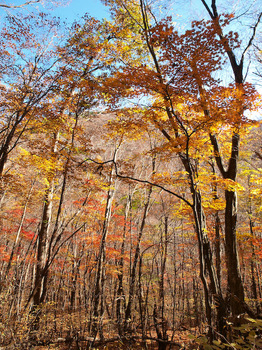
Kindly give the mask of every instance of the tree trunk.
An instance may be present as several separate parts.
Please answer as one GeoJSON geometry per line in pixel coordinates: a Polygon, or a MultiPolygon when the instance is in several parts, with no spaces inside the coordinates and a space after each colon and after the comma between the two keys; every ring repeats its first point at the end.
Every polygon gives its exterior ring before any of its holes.
{"type": "Polygon", "coordinates": [[[124,327],[126,333],[130,330],[130,324],[132,308],[135,289],[136,274],[137,266],[139,260],[140,250],[140,246],[143,233],[147,215],[149,208],[150,201],[152,190],[152,185],[149,189],[147,196],[146,202],[144,208],[142,220],[139,231],[137,244],[136,246],[134,259],[131,271],[130,280],[129,291],[128,300],[125,312],[125,320],[124,327]]]}
{"type": "MultiPolygon", "coordinates": [[[[50,173],[48,176],[48,181],[49,185],[45,191],[43,202],[43,211],[41,223],[37,239],[37,252],[35,270],[33,282],[33,290],[32,294],[29,299],[29,302],[32,298],[32,304],[30,312],[33,318],[31,330],[34,333],[39,329],[40,315],[41,312],[40,307],[41,303],[44,301],[46,293],[47,275],[46,265],[50,241],[50,228],[52,213],[52,209],[54,190],[54,173],[50,173]]],[[[57,151],[58,132],[54,136],[53,144],[51,152],[52,155],[55,159],[57,151]]],[[[34,334],[33,335],[31,340],[34,340],[34,334]]]]}
{"type": "Polygon", "coordinates": [[[118,329],[118,333],[121,338],[123,334],[123,319],[122,310],[126,308],[125,301],[125,297],[123,287],[123,275],[124,259],[125,245],[127,229],[127,225],[128,219],[131,200],[131,195],[129,194],[126,205],[125,210],[125,219],[123,236],[123,240],[121,246],[121,255],[120,260],[118,264],[119,268],[118,279],[117,298],[116,305],[116,312],[118,329]]]}
{"type": "Polygon", "coordinates": [[[237,249],[236,230],[237,212],[236,193],[233,191],[226,191],[226,200],[225,223],[225,239],[226,259],[228,275],[228,282],[230,293],[230,298],[231,310],[233,315],[237,315],[243,312],[244,290],[240,272],[239,263],[238,253],[237,249]]]}
{"type": "MultiPolygon", "coordinates": [[[[207,4],[205,0],[201,0],[209,15],[214,25],[215,30],[220,39],[220,41],[225,53],[228,57],[234,76],[235,82],[235,88],[239,90],[240,94],[238,98],[240,102],[239,110],[236,112],[234,130],[232,137],[231,148],[231,153],[226,172],[224,168],[221,155],[215,135],[210,135],[211,142],[213,146],[215,158],[219,169],[224,179],[229,179],[236,181],[239,150],[239,144],[240,140],[239,133],[243,117],[244,109],[244,100],[241,106],[241,93],[244,97],[243,85],[244,81],[243,72],[244,61],[245,55],[252,44],[255,37],[256,31],[262,15],[262,12],[258,17],[257,22],[253,28],[253,32],[247,45],[243,51],[241,57],[240,61],[238,64],[232,45],[227,36],[224,35],[221,25],[216,3],[216,0],[212,0],[211,9],[207,4]]],[[[236,229],[237,217],[237,196],[235,191],[230,191],[226,190],[225,193],[226,204],[225,217],[225,232],[226,254],[226,258],[228,278],[228,283],[230,295],[230,301],[231,311],[233,315],[238,315],[244,311],[244,290],[243,283],[241,278],[239,261],[237,249],[236,229]]]]}
{"type": "MultiPolygon", "coordinates": [[[[106,240],[108,232],[108,229],[111,217],[111,212],[112,204],[115,192],[115,187],[113,183],[114,177],[114,165],[112,167],[109,179],[109,187],[107,195],[107,201],[105,210],[104,219],[100,244],[99,253],[97,260],[97,264],[95,282],[94,295],[92,316],[91,323],[92,324],[91,329],[91,337],[94,339],[90,341],[89,347],[92,348],[93,344],[98,332],[99,328],[99,307],[100,301],[102,304],[102,297],[101,293],[103,288],[103,268],[105,256],[105,250],[106,240]]],[[[114,155],[113,159],[115,163],[116,159],[118,148],[114,151],[114,155]]],[[[100,328],[100,334],[102,332],[100,328]]]]}

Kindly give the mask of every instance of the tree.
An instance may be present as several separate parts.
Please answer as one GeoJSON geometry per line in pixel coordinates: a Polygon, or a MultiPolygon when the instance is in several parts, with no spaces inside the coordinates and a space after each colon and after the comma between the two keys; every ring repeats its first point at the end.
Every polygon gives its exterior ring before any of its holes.
{"type": "MultiPolygon", "coordinates": [[[[239,63],[237,61],[234,51],[234,45],[230,44],[230,38],[224,34],[218,12],[217,6],[214,0],[211,9],[204,0],[201,1],[207,10],[210,16],[215,29],[215,33],[219,38],[224,51],[228,56],[233,73],[235,82],[236,98],[239,102],[237,106],[234,118],[234,129],[232,130],[231,153],[228,162],[227,169],[223,164],[222,156],[220,152],[216,135],[210,132],[210,140],[212,144],[217,165],[222,176],[226,180],[236,181],[240,137],[242,122],[244,118],[244,112],[247,107],[246,100],[243,94],[249,94],[245,87],[243,69],[245,56],[254,39],[258,25],[262,16],[262,13],[258,14],[249,42],[242,52],[239,63]]],[[[231,190],[226,190],[225,195],[226,202],[225,217],[225,234],[226,256],[228,275],[228,280],[230,296],[231,310],[233,314],[238,314],[245,310],[243,306],[244,300],[244,289],[239,268],[236,234],[237,214],[237,205],[236,192],[231,190]]],[[[203,109],[206,114],[210,114],[206,106],[207,101],[203,101],[203,109]]],[[[199,85],[199,90],[201,95],[203,86],[199,85]]],[[[250,91],[249,96],[251,97],[250,91]]]]}
{"type": "MultiPolygon", "coordinates": [[[[61,247],[58,243],[65,230],[71,221],[76,219],[78,213],[74,213],[68,221],[61,229],[60,221],[69,169],[73,159],[77,154],[75,142],[79,121],[84,111],[88,111],[99,99],[99,76],[95,75],[98,69],[102,71],[105,66],[102,56],[107,42],[97,36],[96,32],[101,24],[93,18],[87,17],[83,27],[73,24],[72,35],[64,45],[56,48],[61,58],[59,68],[61,73],[58,79],[59,89],[54,91],[54,95],[46,103],[47,108],[45,137],[48,138],[49,134],[53,135],[50,141],[50,167],[46,169],[46,181],[47,185],[44,193],[42,218],[38,234],[38,246],[33,290],[29,298],[32,303],[32,314],[36,313],[36,320],[33,326],[33,331],[37,330],[39,325],[39,307],[45,300],[47,289],[47,282],[51,263],[61,247]],[[66,145],[68,149],[65,158],[62,174],[62,185],[59,204],[57,210],[55,222],[52,228],[54,188],[61,161],[58,147],[60,143],[66,145]],[[65,132],[69,132],[70,137],[65,132]]],[[[101,278],[103,267],[104,243],[107,233],[107,227],[110,216],[110,208],[112,200],[112,194],[109,190],[109,204],[106,210],[101,253],[99,258],[100,264],[97,270],[97,276],[94,307],[94,319],[98,318],[98,307],[99,303],[101,278]]],[[[97,330],[97,324],[95,321],[93,333],[95,338],[97,330]]],[[[74,233],[78,232],[83,225],[76,226],[74,233]]],[[[88,194],[82,204],[81,209],[86,205],[88,194]]],[[[83,146],[82,152],[89,152],[83,146]]]]}
{"type": "Polygon", "coordinates": [[[1,327],[4,331],[0,342],[18,348],[60,340],[70,347],[94,347],[117,341],[116,348],[134,340],[146,349],[150,340],[162,350],[173,344],[193,327],[195,332],[207,332],[209,340],[230,341],[228,317],[232,314],[230,322],[237,323],[242,317],[235,317],[241,312],[248,312],[249,316],[259,316],[261,289],[261,170],[260,143],[261,125],[246,118],[246,111],[252,112],[260,103],[255,87],[243,80],[246,52],[255,39],[258,23],[254,26],[245,46],[229,27],[238,19],[231,14],[218,15],[215,0],[210,8],[203,3],[211,20],[192,21],[190,28],[177,30],[171,18],[162,17],[155,1],[150,5],[146,1],[104,0],[111,8],[113,21],[100,21],[86,15],[68,29],[46,15],[32,15],[18,19],[11,16],[1,33],[2,47],[0,64],[1,86],[0,166],[2,178],[0,249],[1,327]],[[238,192],[239,208],[235,203],[238,192]],[[230,70],[233,77],[228,84],[230,70]]]}
{"type": "MultiPolygon", "coordinates": [[[[206,310],[209,324],[212,325],[211,306],[212,295],[216,299],[220,333],[224,330],[223,320],[225,315],[225,304],[214,267],[211,247],[207,231],[205,210],[200,178],[204,163],[202,155],[204,145],[209,144],[209,157],[214,157],[217,167],[222,175],[221,184],[225,183],[225,226],[226,254],[231,311],[235,315],[247,310],[244,303],[244,291],[240,276],[236,237],[236,192],[233,185],[236,181],[240,134],[244,119],[244,109],[252,109],[252,104],[257,95],[250,84],[243,84],[243,63],[245,55],[253,41],[261,16],[259,15],[248,44],[244,49],[238,65],[233,49],[239,45],[236,33],[223,34],[224,28],[229,25],[231,15],[218,16],[215,2],[212,3],[212,12],[205,3],[211,17],[211,22],[192,22],[192,28],[181,35],[173,27],[169,18],[159,21],[152,15],[152,10],[146,2],[142,1],[133,2],[131,7],[125,2],[109,1],[114,15],[124,17],[129,24],[129,30],[133,33],[139,30],[141,43],[140,49],[146,52],[138,63],[139,50],[135,50],[134,61],[126,60],[114,79],[112,84],[118,87],[116,95],[111,89],[114,103],[116,98],[136,96],[143,93],[149,100],[144,102],[147,106],[140,109],[140,120],[135,118],[136,108],[130,109],[130,115],[136,127],[147,128],[149,122],[162,133],[169,147],[179,158],[187,175],[188,183],[188,190],[191,195],[191,201],[185,202],[192,208],[199,245],[200,273],[205,292],[206,310]],[[219,80],[214,78],[214,74],[222,70],[224,58],[227,54],[235,77],[235,85],[223,86],[219,80]],[[225,154],[224,161],[218,145],[217,130],[221,133],[225,125],[228,129],[228,134],[232,133],[231,150],[225,154]],[[228,169],[223,165],[228,160],[228,169]],[[206,277],[207,272],[210,284],[206,277]]],[[[121,40],[120,34],[115,40],[121,40]]],[[[114,19],[121,25],[117,18],[114,19]]]]}
{"type": "Polygon", "coordinates": [[[11,16],[7,17],[7,25],[1,29],[1,44],[3,49],[1,53],[1,134],[0,161],[1,196],[3,196],[4,181],[4,168],[11,153],[23,139],[24,135],[28,129],[37,127],[39,119],[39,112],[44,105],[45,101],[57,86],[57,80],[60,73],[54,70],[59,60],[54,54],[54,48],[51,44],[51,40],[56,40],[58,22],[43,14],[37,17],[30,15],[19,19],[11,16]],[[34,28],[38,28],[37,34],[34,28]]]}

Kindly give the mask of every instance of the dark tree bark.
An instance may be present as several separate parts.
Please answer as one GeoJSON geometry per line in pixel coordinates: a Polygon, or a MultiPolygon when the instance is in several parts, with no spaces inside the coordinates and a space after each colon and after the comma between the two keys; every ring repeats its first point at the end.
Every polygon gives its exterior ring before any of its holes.
{"type": "MultiPolygon", "coordinates": [[[[237,218],[237,196],[236,191],[232,190],[233,191],[226,190],[225,193],[226,204],[225,215],[225,239],[226,259],[228,279],[228,283],[230,295],[230,301],[231,311],[233,315],[237,315],[245,311],[244,302],[244,289],[240,271],[240,267],[237,248],[236,230],[237,218]]],[[[216,29],[216,33],[219,37],[224,50],[229,59],[233,74],[234,74],[236,88],[242,90],[244,81],[243,70],[244,59],[247,51],[252,44],[255,36],[257,27],[261,19],[262,13],[259,14],[258,19],[253,29],[252,35],[245,49],[243,51],[239,63],[238,63],[234,52],[230,44],[228,39],[224,34],[219,21],[219,16],[216,3],[216,0],[212,0],[211,9],[207,4],[205,0],[201,0],[212,20],[216,29]]],[[[232,136],[231,147],[231,154],[228,162],[228,166],[227,170],[224,169],[221,153],[220,153],[217,139],[214,134],[210,135],[210,139],[214,149],[214,153],[217,165],[223,178],[236,181],[239,150],[240,142],[240,138],[239,134],[244,111],[244,106],[241,107],[237,117],[238,123],[236,126],[232,136]]]]}

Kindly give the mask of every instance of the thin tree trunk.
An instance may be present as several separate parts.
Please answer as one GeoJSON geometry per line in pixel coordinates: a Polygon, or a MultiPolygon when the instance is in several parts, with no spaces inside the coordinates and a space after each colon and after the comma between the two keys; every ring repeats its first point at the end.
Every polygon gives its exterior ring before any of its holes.
{"type": "MultiPolygon", "coordinates": [[[[92,323],[91,330],[91,336],[93,339],[88,346],[92,348],[94,342],[97,335],[99,323],[99,304],[102,297],[101,292],[103,288],[103,280],[102,278],[104,261],[105,257],[105,250],[106,240],[108,232],[108,229],[111,217],[111,212],[112,204],[115,192],[115,184],[114,177],[115,173],[114,170],[114,166],[112,166],[110,175],[109,180],[109,187],[107,195],[107,199],[101,238],[99,252],[97,260],[97,265],[96,272],[94,293],[93,306],[92,316],[91,323],[92,323]]],[[[116,159],[118,148],[114,151],[114,155],[113,159],[115,163],[116,159]]]]}
{"type": "MultiPolygon", "coordinates": [[[[27,206],[31,197],[32,192],[34,184],[35,184],[35,180],[34,179],[31,186],[27,197],[26,202],[23,209],[22,217],[21,217],[19,226],[17,231],[15,243],[14,241],[11,252],[8,263],[6,268],[5,275],[4,279],[6,279],[8,275],[11,265],[14,255],[16,249],[18,245],[20,240],[20,236],[24,221],[26,214],[27,206]]],[[[0,293],[1,291],[1,283],[0,285],[0,293]]]]}
{"type": "Polygon", "coordinates": [[[125,219],[123,235],[123,240],[121,246],[121,255],[120,260],[118,264],[119,265],[118,282],[117,296],[116,307],[116,313],[118,329],[118,333],[121,338],[123,334],[123,319],[122,310],[126,308],[125,301],[125,297],[123,287],[123,280],[124,274],[123,276],[124,258],[125,246],[127,229],[127,225],[130,207],[131,199],[131,195],[129,194],[126,205],[125,210],[125,219]]]}
{"type": "Polygon", "coordinates": [[[133,302],[135,291],[136,274],[137,266],[139,260],[140,250],[140,246],[143,233],[145,225],[151,197],[152,191],[152,186],[151,186],[148,191],[146,202],[144,208],[142,219],[138,235],[138,238],[136,246],[133,264],[131,269],[130,280],[129,289],[128,300],[125,312],[125,324],[124,322],[125,333],[129,331],[130,329],[130,324],[132,309],[133,302]]]}
{"type": "MultiPolygon", "coordinates": [[[[31,327],[32,335],[31,339],[34,340],[35,336],[34,333],[38,330],[39,326],[40,318],[40,306],[44,299],[46,294],[46,282],[45,277],[46,273],[45,269],[46,265],[48,252],[50,241],[50,228],[52,213],[52,209],[54,190],[54,174],[52,173],[48,175],[48,181],[49,185],[45,191],[43,203],[43,211],[41,223],[37,239],[38,240],[36,260],[35,271],[33,282],[33,291],[30,299],[32,299],[31,313],[33,320],[31,327]]],[[[53,158],[55,159],[57,151],[58,134],[55,134],[51,153],[53,158]]]]}
{"type": "Polygon", "coordinates": [[[165,316],[165,297],[164,278],[166,267],[167,254],[168,232],[168,218],[166,215],[164,218],[164,236],[161,232],[161,238],[160,253],[161,257],[160,266],[159,294],[159,313],[158,313],[157,309],[157,305],[155,303],[154,312],[154,320],[156,331],[158,338],[158,350],[166,350],[168,338],[167,329],[168,331],[168,322],[165,316]],[[160,313],[160,317],[156,318],[160,313]]]}

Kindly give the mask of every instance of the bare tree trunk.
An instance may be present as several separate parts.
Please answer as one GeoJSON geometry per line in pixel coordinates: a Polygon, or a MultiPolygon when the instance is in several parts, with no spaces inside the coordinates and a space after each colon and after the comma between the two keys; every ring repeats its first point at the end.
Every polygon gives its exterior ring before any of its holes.
{"type": "MultiPolygon", "coordinates": [[[[15,251],[19,245],[20,238],[21,232],[26,214],[27,206],[31,197],[32,192],[34,184],[35,184],[35,180],[34,179],[31,186],[27,197],[26,202],[23,209],[22,217],[21,217],[19,226],[16,234],[16,238],[14,243],[13,244],[11,252],[9,259],[4,276],[5,276],[4,278],[6,279],[8,275],[13,259],[15,251]]],[[[1,283],[0,285],[0,293],[1,291],[1,283]]]]}
{"type": "MultiPolygon", "coordinates": [[[[94,294],[92,315],[91,324],[92,322],[91,331],[91,337],[94,339],[90,342],[89,347],[91,348],[97,335],[99,328],[99,305],[102,297],[101,293],[103,288],[102,282],[103,284],[103,268],[105,257],[105,250],[106,240],[108,232],[108,229],[111,217],[111,212],[112,204],[115,192],[115,186],[116,182],[114,179],[115,172],[114,169],[114,164],[111,169],[111,173],[110,174],[108,183],[109,187],[107,194],[107,199],[105,211],[101,238],[99,252],[97,259],[97,264],[95,282],[94,294]]],[[[115,162],[117,154],[118,148],[117,148],[114,153],[113,161],[115,162]]],[[[101,328],[100,333],[101,335],[101,328]]]]}
{"type": "Polygon", "coordinates": [[[139,309],[141,326],[142,340],[143,348],[146,349],[147,349],[146,337],[146,327],[147,321],[146,319],[147,299],[144,298],[143,288],[142,283],[142,267],[143,263],[142,254],[140,254],[139,264],[138,271],[138,295],[139,309]]]}
{"type": "MultiPolygon", "coordinates": [[[[244,302],[244,288],[240,272],[240,268],[237,247],[236,229],[237,219],[237,196],[236,191],[230,191],[226,190],[225,193],[226,204],[225,215],[225,231],[226,259],[231,311],[233,315],[238,315],[244,311],[245,311],[244,302]]],[[[201,0],[213,22],[216,33],[219,37],[225,53],[228,57],[235,80],[235,87],[244,95],[243,86],[244,81],[243,70],[245,56],[248,50],[251,46],[255,37],[257,28],[262,16],[262,13],[259,14],[256,24],[252,28],[252,34],[247,45],[244,49],[241,56],[240,62],[238,63],[234,52],[229,40],[224,34],[220,23],[219,14],[217,9],[216,0],[212,0],[212,4],[209,8],[205,0],[201,0]]],[[[224,168],[223,163],[217,140],[215,135],[209,135],[214,149],[214,153],[217,165],[224,179],[228,179],[236,181],[238,160],[240,140],[239,133],[244,111],[244,105],[239,108],[236,116],[238,121],[235,125],[231,143],[231,154],[229,158],[227,171],[224,168]]]]}
{"type": "Polygon", "coordinates": [[[123,287],[123,280],[124,274],[123,276],[124,259],[125,245],[127,229],[127,225],[130,207],[131,200],[131,194],[129,194],[126,205],[125,210],[125,220],[123,236],[123,240],[121,246],[121,255],[119,263],[118,283],[117,294],[116,309],[116,313],[118,329],[119,336],[122,337],[123,333],[123,314],[122,316],[123,311],[126,307],[125,302],[125,297],[123,287]]]}
{"type": "Polygon", "coordinates": [[[135,292],[136,272],[140,254],[140,246],[143,233],[145,225],[151,197],[152,191],[152,187],[151,185],[148,191],[146,202],[144,206],[143,214],[141,223],[138,235],[138,238],[136,246],[134,259],[133,264],[131,269],[130,280],[129,289],[128,300],[125,312],[125,324],[124,322],[125,333],[127,333],[130,329],[130,324],[132,309],[133,301],[135,292]]]}
{"type": "Polygon", "coordinates": [[[252,251],[250,267],[251,271],[251,288],[252,296],[254,300],[256,306],[257,314],[260,314],[261,310],[261,306],[259,301],[258,298],[257,285],[256,281],[255,272],[256,267],[255,262],[256,258],[254,246],[252,239],[254,238],[253,227],[254,224],[253,223],[251,217],[249,220],[249,224],[251,236],[251,251],[252,251]]]}
{"type": "MultiPolygon", "coordinates": [[[[33,320],[31,329],[33,332],[37,331],[39,327],[40,315],[40,305],[44,300],[46,293],[46,266],[50,241],[50,227],[52,214],[52,210],[54,190],[54,174],[50,173],[48,179],[49,185],[45,191],[43,203],[43,211],[41,223],[40,228],[38,234],[36,263],[35,267],[35,271],[33,283],[33,291],[31,297],[32,301],[31,314],[34,319],[33,320]]],[[[55,159],[57,151],[58,134],[55,134],[51,153],[53,158],[55,159]]]]}
{"type": "Polygon", "coordinates": [[[154,311],[154,322],[157,335],[158,339],[158,350],[166,350],[168,340],[168,336],[167,332],[168,328],[168,322],[165,316],[165,295],[164,278],[166,267],[167,255],[168,233],[168,218],[165,214],[164,219],[164,235],[161,231],[160,254],[161,258],[160,263],[160,269],[159,292],[159,306],[158,308],[155,302],[154,311]]]}

